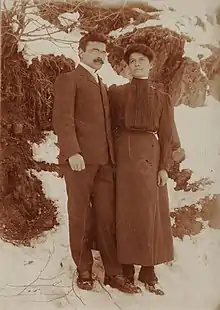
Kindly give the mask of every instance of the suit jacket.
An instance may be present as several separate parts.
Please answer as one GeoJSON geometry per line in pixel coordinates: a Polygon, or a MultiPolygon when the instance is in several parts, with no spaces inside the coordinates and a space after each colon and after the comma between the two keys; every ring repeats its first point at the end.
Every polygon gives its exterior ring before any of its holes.
{"type": "Polygon", "coordinates": [[[74,71],[60,75],[56,80],[54,86],[54,100],[53,115],[52,119],[55,133],[57,134],[60,151],[59,162],[63,165],[73,154],[81,153],[84,158],[86,164],[106,164],[110,159],[114,164],[114,159],[112,141],[109,106],[109,102],[106,88],[102,81],[98,84],[95,79],[86,69],[79,65],[74,71]]]}

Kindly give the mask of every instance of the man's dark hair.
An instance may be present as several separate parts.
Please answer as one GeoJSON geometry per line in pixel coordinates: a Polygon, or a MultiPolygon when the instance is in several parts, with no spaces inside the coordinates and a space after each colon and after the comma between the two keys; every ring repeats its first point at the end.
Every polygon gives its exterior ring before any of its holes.
{"type": "Polygon", "coordinates": [[[129,63],[129,59],[131,54],[135,53],[139,53],[142,54],[147,57],[150,63],[154,60],[154,54],[152,50],[147,46],[144,44],[139,44],[135,43],[130,45],[126,48],[124,55],[124,59],[127,64],[129,63]]]}
{"type": "Polygon", "coordinates": [[[103,34],[95,32],[90,32],[86,34],[80,39],[79,44],[79,49],[83,49],[81,50],[85,51],[87,46],[88,42],[99,42],[107,44],[107,37],[103,34]]]}

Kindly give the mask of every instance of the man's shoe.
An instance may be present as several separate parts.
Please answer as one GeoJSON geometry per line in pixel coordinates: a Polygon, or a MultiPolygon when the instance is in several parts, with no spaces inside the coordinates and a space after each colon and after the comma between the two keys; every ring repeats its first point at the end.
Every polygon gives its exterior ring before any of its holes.
{"type": "Polygon", "coordinates": [[[137,286],[132,283],[122,275],[118,274],[120,275],[112,276],[105,276],[104,283],[104,285],[108,285],[119,290],[120,291],[125,293],[132,294],[141,293],[141,289],[137,286]]]}
{"type": "Polygon", "coordinates": [[[78,287],[81,289],[86,290],[92,290],[93,288],[94,281],[90,272],[86,271],[82,273],[79,273],[77,278],[77,282],[76,282],[78,287]]]}
{"type": "Polygon", "coordinates": [[[134,282],[134,276],[125,276],[128,281],[132,284],[134,285],[135,280],[134,282]]]}

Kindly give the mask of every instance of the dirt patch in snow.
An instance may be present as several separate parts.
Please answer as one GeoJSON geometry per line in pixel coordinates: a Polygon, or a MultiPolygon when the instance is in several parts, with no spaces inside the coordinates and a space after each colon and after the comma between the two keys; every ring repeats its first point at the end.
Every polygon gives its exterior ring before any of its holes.
{"type": "Polygon", "coordinates": [[[171,217],[174,221],[173,227],[173,233],[174,237],[178,237],[182,239],[186,235],[194,235],[198,234],[201,230],[205,228],[204,223],[205,221],[208,226],[214,229],[220,229],[220,195],[214,195],[214,197],[210,199],[210,197],[206,197],[198,201],[197,205],[186,206],[171,213],[171,217]]]}

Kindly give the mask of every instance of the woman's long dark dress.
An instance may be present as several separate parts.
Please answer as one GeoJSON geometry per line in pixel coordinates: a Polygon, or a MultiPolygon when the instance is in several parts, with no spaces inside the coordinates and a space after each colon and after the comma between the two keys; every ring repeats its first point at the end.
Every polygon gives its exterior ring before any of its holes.
{"type": "Polygon", "coordinates": [[[116,230],[118,259],[121,264],[132,264],[146,266],[151,266],[173,260],[173,241],[170,220],[167,186],[158,187],[157,182],[158,171],[162,169],[169,170],[172,148],[172,130],[174,121],[173,108],[170,102],[169,97],[164,91],[163,85],[149,80],[145,80],[133,79],[130,83],[120,86],[111,86],[109,90],[110,105],[112,116],[112,122],[115,139],[116,161],[116,230]]]}

